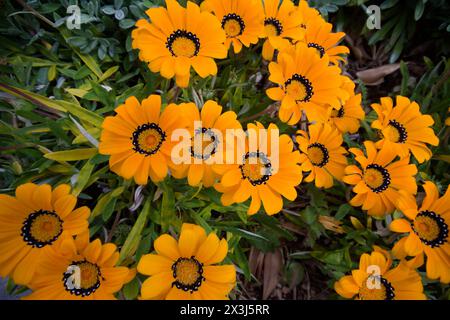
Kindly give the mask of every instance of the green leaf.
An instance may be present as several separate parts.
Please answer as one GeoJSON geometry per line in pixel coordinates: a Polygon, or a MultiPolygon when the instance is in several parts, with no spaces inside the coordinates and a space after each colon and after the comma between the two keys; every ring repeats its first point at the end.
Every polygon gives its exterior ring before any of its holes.
{"type": "Polygon", "coordinates": [[[123,4],[123,0],[114,0],[114,8],[117,10],[121,8],[123,4]]]}
{"type": "Polygon", "coordinates": [[[346,265],[347,261],[346,257],[348,254],[348,248],[343,248],[338,250],[332,251],[315,251],[311,252],[311,256],[312,256],[322,262],[328,264],[338,266],[346,265]]]}
{"type": "Polygon", "coordinates": [[[405,96],[409,95],[408,94],[408,90],[409,74],[408,68],[405,62],[401,60],[400,65],[400,71],[402,75],[402,78],[400,95],[405,96]]]}
{"type": "Polygon", "coordinates": [[[44,154],[44,157],[51,160],[60,161],[75,161],[88,159],[97,154],[97,148],[85,148],[81,149],[78,149],[62,151],[52,152],[44,154]]]}
{"type": "Polygon", "coordinates": [[[95,155],[89,159],[82,168],[79,173],[78,176],[77,180],[72,191],[73,195],[77,196],[81,193],[88,183],[91,177],[93,169],[95,168],[95,164],[91,160],[97,155],[95,155]]]}
{"type": "Polygon", "coordinates": [[[77,47],[81,47],[86,45],[87,43],[87,38],[79,36],[74,36],[76,37],[71,37],[66,40],[72,45],[77,47]]]}
{"type": "Polygon", "coordinates": [[[405,32],[405,30],[407,27],[406,23],[408,18],[407,15],[403,14],[404,15],[401,15],[399,20],[395,27],[392,31],[388,44],[385,49],[387,51],[394,47],[397,42],[400,38],[405,32]]]}
{"type": "Polygon", "coordinates": [[[148,198],[145,203],[143,208],[139,215],[126,240],[120,251],[119,258],[119,264],[125,260],[126,258],[130,257],[134,254],[138,247],[141,237],[142,232],[147,222],[151,209],[151,200],[152,199],[148,198]]]}
{"type": "Polygon", "coordinates": [[[106,206],[109,202],[112,197],[112,193],[110,192],[106,194],[101,196],[100,197],[97,202],[96,206],[94,208],[91,213],[90,220],[91,221],[97,216],[101,214],[106,206]]]}
{"type": "MultiPolygon", "coordinates": [[[[129,184],[125,181],[124,185],[118,187],[104,195],[101,196],[96,205],[92,211],[90,219],[91,221],[97,216],[101,214],[104,220],[108,220],[111,215],[113,211],[112,211],[115,207],[116,198],[118,197],[125,191],[129,184]]],[[[103,170],[99,170],[92,176],[94,177],[99,175],[97,174],[103,170]]]]}
{"type": "Polygon", "coordinates": [[[237,245],[235,248],[233,255],[234,259],[239,267],[243,272],[246,279],[248,282],[251,278],[251,273],[247,258],[245,254],[243,252],[241,246],[237,245]]]}
{"type": "Polygon", "coordinates": [[[75,88],[65,88],[65,91],[73,95],[74,96],[82,98],[86,95],[89,91],[83,89],[75,88]]]}
{"type": "Polygon", "coordinates": [[[108,70],[104,72],[103,76],[98,80],[98,83],[100,83],[107,79],[108,78],[116,72],[119,68],[119,66],[114,66],[108,69],[108,70]]]}
{"type": "Polygon", "coordinates": [[[403,50],[404,46],[405,37],[403,34],[397,42],[391,54],[389,59],[389,63],[393,63],[396,62],[403,50]]]}
{"type": "Polygon", "coordinates": [[[71,47],[72,49],[86,65],[98,78],[102,78],[103,74],[99,66],[93,57],[93,56],[81,53],[79,49],[76,47],[72,46],[69,40],[69,31],[66,29],[61,28],[59,29],[63,37],[71,47]]]}
{"type": "Polygon", "coordinates": [[[254,240],[259,241],[264,240],[262,241],[270,242],[270,240],[263,236],[258,234],[244,229],[231,227],[223,227],[222,229],[230,232],[236,235],[239,235],[250,240],[254,240]]]}
{"type": "Polygon", "coordinates": [[[137,18],[142,18],[142,14],[143,15],[141,11],[137,5],[133,5],[132,3],[129,8],[132,14],[137,18]]]}
{"type": "Polygon", "coordinates": [[[289,257],[295,259],[306,259],[310,258],[311,254],[311,251],[298,251],[290,254],[289,257]]]}
{"type": "Polygon", "coordinates": [[[73,76],[73,79],[76,80],[80,80],[86,78],[90,76],[92,72],[87,66],[81,66],[83,67],[79,68],[73,76]]]}
{"type": "Polygon", "coordinates": [[[90,81],[93,91],[101,103],[107,106],[112,105],[114,105],[114,99],[113,95],[108,92],[107,90],[97,83],[93,82],[95,81],[90,81]]]}
{"type": "Polygon", "coordinates": [[[136,261],[139,261],[142,256],[143,255],[149,253],[151,250],[152,243],[152,239],[155,233],[154,230],[154,226],[156,225],[151,225],[150,227],[145,230],[144,230],[143,234],[149,232],[147,233],[149,234],[144,237],[142,237],[138,248],[136,252],[136,261]]]}
{"type": "Polygon", "coordinates": [[[161,207],[161,224],[162,230],[163,232],[167,231],[169,227],[174,220],[175,216],[175,199],[173,191],[173,189],[168,186],[163,182],[162,184],[161,182],[161,188],[163,189],[163,193],[161,207]]]}
{"type": "Polygon", "coordinates": [[[309,194],[311,198],[310,203],[313,207],[320,208],[327,208],[327,202],[325,196],[325,194],[318,188],[313,184],[309,184],[307,187],[308,193],[309,194]]]}
{"type": "Polygon", "coordinates": [[[6,291],[9,295],[12,295],[16,286],[11,277],[8,277],[7,279],[7,283],[5,287],[6,291]]]}
{"type": "Polygon", "coordinates": [[[98,78],[102,78],[103,74],[99,66],[93,57],[93,56],[80,53],[78,50],[74,49],[74,50],[83,61],[88,67],[98,78]]]}
{"type": "MultiPolygon", "coordinates": [[[[31,62],[32,67],[48,67],[53,66],[53,65],[62,67],[69,66],[70,66],[70,64],[59,62],[55,62],[51,60],[45,59],[29,56],[19,54],[6,59],[9,63],[14,64],[22,64],[25,62],[31,62]]],[[[1,42],[4,39],[0,39],[1,42]]]]}
{"type": "Polygon", "coordinates": [[[314,207],[310,206],[309,205],[306,209],[301,212],[301,214],[306,224],[310,225],[314,224],[317,220],[318,219],[318,215],[314,207]]]}
{"type": "Polygon", "coordinates": [[[335,219],[340,220],[341,220],[352,210],[352,206],[350,206],[350,205],[346,203],[341,205],[336,213],[335,218],[335,219]]]}
{"type": "Polygon", "coordinates": [[[49,81],[53,81],[56,77],[57,73],[56,65],[53,65],[49,67],[48,72],[48,79],[49,81]]]}
{"type": "Polygon", "coordinates": [[[112,197],[108,203],[105,207],[102,212],[102,220],[105,222],[107,222],[110,218],[114,211],[116,206],[117,198],[115,197],[111,194],[111,198],[112,197]]]}
{"type": "Polygon", "coordinates": [[[212,229],[202,216],[206,213],[204,212],[209,212],[209,215],[213,205],[214,204],[210,204],[203,208],[201,212],[197,213],[198,212],[192,212],[190,215],[191,217],[195,222],[197,224],[204,228],[207,233],[209,233],[213,230],[212,229]]]}
{"type": "Polygon", "coordinates": [[[129,300],[133,300],[136,299],[139,293],[139,281],[137,277],[136,276],[133,280],[123,286],[123,292],[125,299],[129,300]]]}
{"type": "Polygon", "coordinates": [[[450,155],[435,155],[434,154],[433,159],[435,159],[447,162],[448,163],[450,163],[450,155]]]}
{"type": "Polygon", "coordinates": [[[424,12],[425,6],[425,1],[423,0],[419,0],[415,8],[414,17],[417,22],[422,16],[424,12]]]}
{"type": "Polygon", "coordinates": [[[267,228],[270,230],[270,233],[279,237],[282,237],[289,241],[293,241],[295,238],[291,233],[281,226],[277,219],[271,216],[269,216],[265,214],[259,214],[255,216],[255,219],[260,222],[267,228]]]}
{"type": "Polygon", "coordinates": [[[368,42],[369,45],[372,45],[381,40],[383,40],[388,33],[396,24],[397,20],[396,19],[392,19],[387,22],[388,23],[383,24],[382,28],[373,34],[373,36],[371,36],[368,42]]]}
{"type": "Polygon", "coordinates": [[[88,122],[100,128],[103,122],[103,117],[89,110],[83,108],[79,104],[62,100],[51,99],[17,87],[11,86],[0,82],[0,89],[12,95],[29,101],[37,105],[41,105],[48,108],[63,112],[68,112],[79,118],[88,122]]]}
{"type": "Polygon", "coordinates": [[[65,129],[64,121],[40,120],[43,122],[47,124],[53,134],[60,139],[66,143],[64,144],[70,145],[71,141],[71,140],[67,134],[67,129],[65,129]]]}
{"type": "Polygon", "coordinates": [[[107,6],[102,7],[101,11],[108,15],[112,15],[116,12],[115,11],[114,7],[110,5],[105,5],[107,6]]]}
{"type": "Polygon", "coordinates": [[[121,20],[124,19],[125,15],[125,13],[123,9],[118,9],[120,10],[116,10],[114,14],[114,16],[117,20],[121,20]]]}
{"type": "Polygon", "coordinates": [[[399,0],[385,0],[380,6],[380,8],[384,10],[387,9],[391,8],[397,4],[399,0]]]}
{"type": "Polygon", "coordinates": [[[135,21],[131,19],[124,19],[119,22],[119,24],[120,28],[124,29],[128,29],[134,26],[135,25],[135,21]]]}

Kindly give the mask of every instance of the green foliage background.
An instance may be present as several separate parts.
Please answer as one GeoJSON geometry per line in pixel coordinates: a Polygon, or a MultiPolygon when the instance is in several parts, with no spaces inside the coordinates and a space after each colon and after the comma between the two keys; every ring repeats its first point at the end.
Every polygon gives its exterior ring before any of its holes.
{"type": "MultiPolygon", "coordinates": [[[[126,181],[109,171],[107,157],[97,154],[96,147],[102,120],[128,97],[134,95],[140,100],[154,92],[162,94],[163,103],[193,101],[200,105],[208,99],[215,99],[227,110],[234,110],[243,124],[255,120],[265,123],[276,121],[283,133],[293,134],[297,129],[278,122],[265,90],[269,85],[266,63],[261,60],[261,43],[219,62],[219,76],[204,79],[193,77],[189,89],[180,89],[172,82],[150,72],[145,64],[137,60],[137,52],[131,49],[131,29],[149,6],[162,5],[162,1],[79,1],[82,11],[81,30],[68,30],[66,8],[78,1],[55,0],[51,1],[1,1],[0,13],[0,193],[13,193],[18,185],[31,180],[54,185],[61,183],[72,184],[81,204],[91,207],[90,231],[92,236],[113,242],[121,248],[121,264],[133,266],[142,254],[151,251],[153,241],[161,232],[178,231],[183,221],[191,221],[209,230],[217,230],[227,237],[231,252],[228,259],[239,268],[239,281],[234,298],[261,298],[265,281],[251,272],[252,266],[248,257],[260,252],[268,258],[276,251],[281,262],[279,285],[283,298],[338,298],[332,289],[333,282],[356,266],[361,253],[370,251],[374,243],[388,249],[397,237],[386,229],[386,221],[376,221],[347,203],[351,196],[350,188],[341,183],[326,192],[303,182],[299,187],[299,196],[295,202],[285,204],[283,212],[273,218],[261,213],[251,217],[246,215],[247,204],[237,204],[227,207],[221,206],[219,193],[211,189],[189,187],[186,182],[167,178],[162,184],[139,187],[132,182],[126,181]],[[339,235],[326,229],[318,220],[321,215],[330,216],[343,225],[346,234],[339,235]],[[357,218],[361,225],[351,223],[350,216],[357,218]]],[[[383,95],[405,95],[419,102],[423,112],[431,114],[435,121],[434,129],[441,141],[440,146],[433,149],[433,160],[419,166],[418,182],[430,178],[444,191],[449,182],[449,130],[444,123],[450,103],[450,20],[450,4],[444,0],[385,1],[343,0],[323,1],[310,1],[335,24],[335,29],[345,31],[368,52],[375,52],[376,59],[367,59],[356,65],[353,49],[347,70],[352,76],[357,71],[372,66],[403,60],[399,71],[379,87],[367,87],[359,80],[358,90],[362,92],[365,110],[383,95]],[[374,2],[382,8],[382,28],[376,32],[365,28],[365,9],[374,2]],[[410,55],[417,48],[420,54],[410,55]]],[[[369,112],[358,134],[344,137],[348,147],[360,146],[365,139],[375,139],[376,135],[369,126],[375,117],[374,112],[369,112]]],[[[434,299],[449,299],[449,288],[424,278],[428,297],[434,299]]],[[[138,278],[123,288],[120,296],[127,299],[137,298],[138,278]]],[[[22,289],[10,283],[9,290],[15,294],[22,289]]],[[[272,298],[282,297],[273,293],[272,298]]]]}

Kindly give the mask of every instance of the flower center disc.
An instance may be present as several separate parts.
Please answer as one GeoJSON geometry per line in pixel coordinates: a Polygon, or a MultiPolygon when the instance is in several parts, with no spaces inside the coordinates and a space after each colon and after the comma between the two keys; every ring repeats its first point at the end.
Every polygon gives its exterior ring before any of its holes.
{"type": "Polygon", "coordinates": [[[395,296],[394,289],[390,283],[385,278],[378,276],[370,275],[364,282],[363,280],[362,286],[359,291],[358,297],[362,300],[392,300],[395,296]]]}
{"type": "Polygon", "coordinates": [[[158,125],[154,123],[148,123],[138,127],[133,134],[132,138],[133,149],[137,152],[149,156],[156,153],[159,149],[166,138],[166,135],[158,125]]]}
{"type": "Polygon", "coordinates": [[[171,284],[179,289],[186,291],[197,291],[201,284],[204,279],[203,274],[203,264],[193,257],[189,258],[180,258],[172,265],[173,275],[175,281],[171,284]]]}
{"type": "Polygon", "coordinates": [[[44,210],[40,210],[30,214],[24,222],[21,231],[21,235],[26,243],[34,247],[40,248],[52,243],[58,239],[61,234],[63,230],[63,222],[55,212],[48,211],[44,210]]]}
{"type": "Polygon", "coordinates": [[[85,260],[83,261],[78,261],[74,262],[70,265],[68,269],[63,275],[63,282],[66,290],[75,295],[88,296],[94,292],[99,288],[100,284],[101,273],[99,267],[96,265],[85,260]]]}
{"type": "Polygon", "coordinates": [[[173,33],[167,38],[166,47],[171,52],[172,56],[179,57],[183,56],[190,58],[197,55],[200,49],[200,42],[197,36],[194,34],[185,30],[178,30],[173,33]]]}
{"type": "Polygon", "coordinates": [[[325,53],[325,49],[321,46],[319,44],[313,43],[308,43],[307,47],[316,49],[319,54],[321,58],[323,57],[325,53]]]}
{"type": "Polygon", "coordinates": [[[219,139],[212,129],[208,128],[201,128],[196,132],[194,137],[192,138],[193,142],[193,146],[191,146],[191,156],[195,158],[200,159],[206,160],[216,153],[219,142],[219,139]],[[201,143],[195,143],[198,138],[201,143]]]}
{"type": "Polygon", "coordinates": [[[286,81],[284,86],[286,94],[290,95],[296,102],[305,102],[310,100],[313,95],[313,89],[311,83],[308,79],[303,76],[296,74],[294,74],[291,78],[286,81]]]}
{"type": "Polygon", "coordinates": [[[234,13],[230,13],[223,17],[222,22],[222,27],[226,33],[228,37],[232,38],[238,36],[242,34],[245,28],[245,24],[242,18],[238,15],[234,13]]]}
{"type": "Polygon", "coordinates": [[[243,164],[240,167],[242,179],[246,179],[254,186],[266,183],[269,179],[272,173],[272,170],[270,161],[264,153],[258,151],[258,152],[245,153],[243,164]]]}
{"type": "Polygon", "coordinates": [[[439,215],[432,211],[421,211],[417,215],[412,224],[413,229],[422,242],[429,246],[433,247],[437,247],[443,244],[447,241],[448,235],[448,226],[443,218],[439,215]]]}
{"type": "Polygon", "coordinates": [[[315,166],[323,167],[324,166],[328,163],[329,159],[329,154],[327,148],[322,144],[318,143],[314,143],[310,145],[309,145],[307,149],[307,154],[309,159],[311,163],[315,166]]]}
{"type": "Polygon", "coordinates": [[[384,132],[384,136],[391,141],[397,143],[404,143],[407,139],[407,134],[406,130],[404,126],[398,122],[394,120],[390,120],[388,125],[384,132]]]}
{"type": "Polygon", "coordinates": [[[344,108],[341,106],[338,110],[333,108],[331,111],[331,117],[336,118],[342,118],[344,115],[344,108]]]}
{"type": "Polygon", "coordinates": [[[274,18],[266,18],[264,22],[266,36],[268,37],[275,36],[279,36],[283,31],[283,27],[280,21],[274,18]]]}
{"type": "Polygon", "coordinates": [[[366,184],[373,192],[378,193],[383,191],[387,189],[390,183],[390,177],[389,173],[386,169],[379,165],[375,164],[371,164],[366,167],[363,178],[366,184]]]}

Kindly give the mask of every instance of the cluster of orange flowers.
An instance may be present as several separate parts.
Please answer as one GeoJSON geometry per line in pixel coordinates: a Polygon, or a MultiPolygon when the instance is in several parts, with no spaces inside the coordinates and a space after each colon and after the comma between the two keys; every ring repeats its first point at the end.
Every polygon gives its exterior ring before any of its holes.
{"type": "MultiPolygon", "coordinates": [[[[355,86],[351,79],[343,75],[338,63],[345,60],[342,54],[349,53],[348,48],[338,45],[345,33],[332,33],[332,25],[324,21],[318,12],[301,0],[297,7],[290,1],[239,1],[205,0],[200,7],[190,2],[185,10],[174,1],[167,1],[167,9],[157,8],[147,11],[152,23],[143,20],[133,33],[134,47],[140,49],[140,59],[149,63],[150,69],[168,78],[175,76],[179,86],[188,85],[190,64],[201,77],[218,72],[213,58],[225,58],[231,44],[236,52],[264,38],[262,57],[269,62],[269,80],[276,85],[266,91],[270,99],[280,102],[279,118],[290,125],[305,124],[305,130],[299,130],[295,140],[298,145],[297,151],[287,135],[280,136],[280,172],[274,173],[254,170],[248,163],[233,167],[212,168],[220,181],[213,186],[222,194],[222,203],[226,205],[251,199],[248,214],[258,213],[261,200],[267,214],[280,212],[283,206],[282,196],[291,201],[297,197],[296,187],[302,180],[301,172],[309,172],[304,182],[314,182],[317,187],[330,188],[339,180],[354,186],[353,191],[356,195],[349,201],[352,206],[360,206],[370,215],[381,219],[399,209],[411,222],[398,218],[390,224],[393,231],[410,234],[396,243],[393,252],[397,258],[416,257],[407,264],[417,267],[423,264],[423,251],[427,256],[427,276],[431,279],[438,279],[447,284],[450,280],[450,248],[448,242],[448,224],[450,206],[446,195],[440,199],[436,186],[430,181],[425,182],[424,188],[433,201],[423,203],[419,210],[413,197],[417,192],[417,166],[410,161],[410,152],[419,164],[432,158],[427,144],[436,146],[439,142],[431,127],[434,122],[431,116],[421,114],[419,105],[405,97],[397,96],[395,103],[388,97],[381,99],[381,103],[371,105],[377,116],[371,127],[378,131],[380,138],[377,142],[364,141],[364,149],[350,148],[355,164],[350,164],[343,142],[343,133],[356,133],[365,114],[361,106],[361,94],[355,94],[355,86]],[[277,49],[276,61],[272,60],[277,49]]],[[[364,269],[363,274],[349,290],[347,277],[338,282],[336,289],[343,297],[356,296],[365,279],[372,275],[364,269]]],[[[189,184],[195,185],[202,180],[199,171],[208,172],[207,166],[199,169],[190,167],[188,179],[189,184]]],[[[402,299],[414,296],[397,293],[403,289],[398,287],[396,297],[402,299]]],[[[419,286],[406,289],[422,293],[421,281],[419,286]]],[[[205,186],[212,186],[213,179],[206,178],[205,186]]],[[[386,292],[387,280],[380,290],[386,292]]],[[[277,126],[270,124],[268,130],[277,126]]],[[[369,297],[359,293],[360,298],[369,297]]],[[[256,164],[263,166],[262,160],[256,164]]],[[[175,175],[182,179],[185,175],[175,175]]],[[[270,154],[261,156],[270,158],[270,154]]]]}
{"type": "MultiPolygon", "coordinates": [[[[266,214],[275,214],[283,210],[283,197],[290,201],[297,199],[297,186],[304,180],[322,188],[331,188],[338,180],[353,186],[354,197],[349,202],[378,219],[400,210],[406,219],[395,219],[390,225],[391,230],[408,235],[398,240],[390,253],[376,246],[372,254],[362,254],[359,269],[337,281],[334,288],[342,297],[366,299],[425,299],[421,279],[416,270],[426,260],[427,277],[450,283],[450,247],[448,233],[450,218],[450,191],[440,198],[437,186],[429,180],[423,184],[426,196],[419,208],[415,202],[417,166],[411,161],[410,152],[419,164],[432,158],[427,144],[436,146],[439,142],[432,129],[433,119],[421,113],[419,104],[397,95],[395,103],[388,97],[371,106],[378,116],[371,126],[380,133],[378,142],[364,141],[364,148],[345,148],[343,135],[356,133],[365,115],[353,81],[342,74],[340,64],[349,49],[338,44],[345,34],[331,32],[332,26],[302,0],[297,7],[289,0],[206,0],[200,6],[188,1],[186,9],[173,0],[166,0],[166,6],[147,10],[150,21],[140,19],[132,33],[133,46],[152,71],[168,79],[175,77],[178,87],[188,87],[192,67],[201,78],[218,74],[215,59],[226,58],[232,44],[235,54],[265,38],[261,54],[269,63],[270,80],[275,86],[266,90],[268,97],[279,102],[279,119],[291,125],[301,123],[294,140],[287,134],[278,134],[278,127],[272,123],[265,129],[259,122],[247,124],[247,129],[258,133],[253,139],[266,146],[274,143],[272,132],[276,132],[278,169],[273,171],[274,153],[253,150],[249,134],[241,147],[244,157],[242,163],[230,164],[208,163],[211,156],[220,148],[233,155],[238,147],[230,148],[226,129],[243,129],[235,114],[210,100],[200,106],[189,103],[163,105],[160,95],[152,95],[140,102],[132,96],[104,121],[99,152],[110,156],[109,165],[112,171],[141,185],[148,184],[148,177],[156,184],[170,175],[178,179],[186,178],[190,186],[214,187],[221,195],[223,206],[249,201],[248,214],[256,214],[263,207],[266,214]],[[177,163],[173,156],[177,145],[171,138],[178,129],[186,129],[192,140],[198,135],[209,137],[208,146],[190,145],[190,163],[177,163]],[[392,269],[392,255],[401,261],[392,269]],[[194,121],[202,121],[200,130],[194,127],[194,121]],[[228,139],[218,139],[215,132],[219,132],[228,139]],[[378,285],[371,286],[373,280],[378,280],[378,285]]],[[[65,184],[52,190],[49,185],[26,184],[16,189],[16,198],[0,195],[0,276],[13,276],[15,282],[28,285],[34,291],[28,298],[111,298],[136,273],[124,267],[116,267],[118,256],[115,245],[88,241],[88,208],[75,209],[76,199],[65,184]],[[81,269],[81,287],[69,287],[71,275],[67,270],[71,265],[81,269]]],[[[236,271],[232,265],[214,265],[223,261],[228,251],[227,242],[197,226],[184,223],[178,241],[169,235],[162,235],[154,243],[156,254],[144,255],[137,265],[138,272],[151,276],[142,284],[141,297],[145,299],[225,299],[235,284],[236,271]]]]}
{"type": "MultiPolygon", "coordinates": [[[[0,194],[0,277],[12,277],[16,284],[25,285],[33,291],[23,299],[40,300],[111,300],[116,299],[115,294],[127,283],[136,278],[136,269],[118,265],[119,253],[115,244],[111,243],[102,244],[99,239],[90,242],[88,223],[90,211],[87,206],[76,208],[77,198],[70,193],[70,185],[62,184],[53,189],[47,184],[39,185],[27,183],[17,187],[15,197],[0,194]]],[[[155,254],[143,255],[137,265],[137,270],[142,274],[151,276],[141,285],[141,299],[225,299],[235,285],[236,271],[233,265],[216,265],[224,260],[228,252],[227,240],[220,240],[213,231],[207,235],[204,229],[198,226],[186,223],[182,225],[178,241],[168,234],[161,235],[154,242],[155,254]]]]}

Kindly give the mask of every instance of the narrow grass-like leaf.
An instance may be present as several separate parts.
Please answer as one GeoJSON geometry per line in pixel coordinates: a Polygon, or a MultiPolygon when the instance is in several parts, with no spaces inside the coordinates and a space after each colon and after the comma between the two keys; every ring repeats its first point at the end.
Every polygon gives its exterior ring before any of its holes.
{"type": "Polygon", "coordinates": [[[37,105],[63,112],[68,112],[78,117],[79,118],[91,123],[97,127],[100,127],[103,122],[103,117],[89,110],[85,109],[78,104],[62,100],[56,100],[45,97],[23,89],[12,86],[2,83],[0,83],[0,89],[16,97],[22,98],[31,102],[37,105]]]}
{"type": "Polygon", "coordinates": [[[92,156],[84,165],[81,169],[78,175],[76,182],[72,191],[73,195],[77,196],[81,193],[88,183],[91,177],[92,172],[95,168],[95,164],[91,162],[92,156]]]}
{"type": "Polygon", "coordinates": [[[138,217],[128,236],[126,240],[120,251],[119,258],[119,264],[129,257],[133,255],[137,248],[141,238],[141,234],[147,222],[151,209],[151,200],[150,196],[146,201],[143,208],[138,217]]]}
{"type": "Polygon", "coordinates": [[[103,73],[102,77],[99,78],[98,83],[100,83],[104,81],[115,73],[119,68],[119,66],[114,66],[110,68],[103,73]]]}
{"type": "Polygon", "coordinates": [[[174,194],[172,188],[168,187],[164,182],[160,184],[163,191],[163,193],[161,207],[161,226],[163,231],[167,231],[170,225],[173,221],[175,216],[175,199],[174,194]]]}
{"type": "Polygon", "coordinates": [[[44,154],[44,157],[51,160],[60,161],[75,161],[88,159],[97,154],[97,149],[95,148],[86,148],[82,149],[78,149],[52,152],[44,154]]]}

